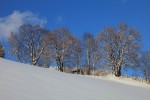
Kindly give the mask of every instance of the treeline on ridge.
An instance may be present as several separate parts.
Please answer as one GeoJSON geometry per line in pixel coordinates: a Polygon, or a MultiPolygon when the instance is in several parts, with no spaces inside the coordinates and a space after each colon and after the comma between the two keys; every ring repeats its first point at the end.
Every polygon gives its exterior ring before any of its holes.
{"type": "Polygon", "coordinates": [[[21,26],[18,31],[16,34],[16,32],[12,32],[10,36],[8,38],[8,42],[9,50],[10,54],[16,57],[18,61],[22,63],[26,63],[39,66],[48,67],[52,64],[56,65],[58,68],[58,70],[64,72],[66,67],[67,68],[71,68],[75,67],[78,69],[84,69],[86,73],[87,74],[91,74],[93,70],[103,67],[112,72],[117,77],[121,76],[121,69],[124,67],[138,67],[140,66],[141,71],[143,74],[146,80],[150,80],[150,65],[148,61],[146,62],[150,56],[150,52],[141,52],[141,36],[139,32],[134,28],[130,27],[126,24],[121,23],[120,25],[119,23],[117,28],[112,26],[105,27],[104,29],[95,36],[91,33],[87,32],[84,33],[82,39],[79,38],[73,35],[68,29],[64,27],[60,28],[57,28],[51,31],[50,31],[45,28],[38,25],[30,25],[26,24],[21,26]]]}

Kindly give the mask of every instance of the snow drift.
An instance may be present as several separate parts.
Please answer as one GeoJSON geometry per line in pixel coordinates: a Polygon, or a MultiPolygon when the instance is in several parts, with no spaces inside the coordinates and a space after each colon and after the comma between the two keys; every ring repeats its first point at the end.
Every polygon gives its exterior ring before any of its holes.
{"type": "Polygon", "coordinates": [[[150,89],[133,86],[128,85],[115,82],[106,80],[93,78],[91,77],[87,77],[79,75],[76,75],[58,72],[53,70],[49,70],[45,68],[42,68],[24,64],[22,64],[10,61],[4,59],[0,59],[0,100],[149,100],[150,98],[150,89]]]}

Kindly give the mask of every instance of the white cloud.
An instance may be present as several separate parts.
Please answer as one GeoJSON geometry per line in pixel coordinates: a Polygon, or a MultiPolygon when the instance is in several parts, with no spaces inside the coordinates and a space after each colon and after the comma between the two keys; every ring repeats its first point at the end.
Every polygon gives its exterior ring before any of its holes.
{"type": "Polygon", "coordinates": [[[0,17],[0,37],[4,37],[4,38],[9,36],[11,32],[16,32],[21,25],[24,24],[38,24],[42,26],[47,22],[46,19],[42,19],[40,18],[35,14],[29,11],[22,12],[16,11],[13,12],[13,13],[9,15],[4,17],[0,17]]]}

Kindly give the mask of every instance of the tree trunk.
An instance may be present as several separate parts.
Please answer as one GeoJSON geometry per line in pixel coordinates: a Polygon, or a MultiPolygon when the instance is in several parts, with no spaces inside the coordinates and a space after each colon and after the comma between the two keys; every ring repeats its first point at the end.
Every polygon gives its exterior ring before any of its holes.
{"type": "Polygon", "coordinates": [[[60,71],[63,72],[64,70],[64,65],[62,61],[61,64],[60,71]]]}
{"type": "Polygon", "coordinates": [[[120,66],[116,68],[115,75],[116,77],[120,77],[121,75],[121,66],[120,66]]]}
{"type": "Polygon", "coordinates": [[[144,72],[144,76],[146,82],[148,80],[148,76],[146,72],[146,70],[144,72]]]}
{"type": "Polygon", "coordinates": [[[62,66],[61,61],[59,57],[56,58],[56,63],[58,67],[58,71],[63,71],[62,68],[62,66]]]}
{"type": "Polygon", "coordinates": [[[90,72],[90,65],[87,65],[87,75],[88,75],[92,74],[90,72]]]}
{"type": "Polygon", "coordinates": [[[90,56],[89,49],[87,49],[87,74],[90,75],[90,56]]]}

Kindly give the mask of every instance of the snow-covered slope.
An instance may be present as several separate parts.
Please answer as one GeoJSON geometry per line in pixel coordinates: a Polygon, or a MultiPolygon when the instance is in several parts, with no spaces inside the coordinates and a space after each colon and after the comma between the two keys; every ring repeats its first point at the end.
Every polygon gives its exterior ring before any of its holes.
{"type": "Polygon", "coordinates": [[[145,88],[149,88],[150,90],[150,84],[146,83],[143,79],[143,83],[141,78],[141,80],[140,81],[136,80],[135,81],[132,77],[126,78],[128,77],[117,77],[111,74],[110,75],[102,76],[94,76],[90,75],[92,76],[87,75],[87,77],[93,77],[91,78],[101,79],[109,81],[111,81],[124,84],[134,86],[145,88]]]}
{"type": "Polygon", "coordinates": [[[49,70],[45,68],[41,68],[24,64],[22,64],[2,59],[0,59],[0,100],[150,100],[150,89],[133,86],[123,84],[111,81],[103,80],[104,79],[99,79],[77,75],[68,74],[59,72],[53,70],[49,70]]]}

